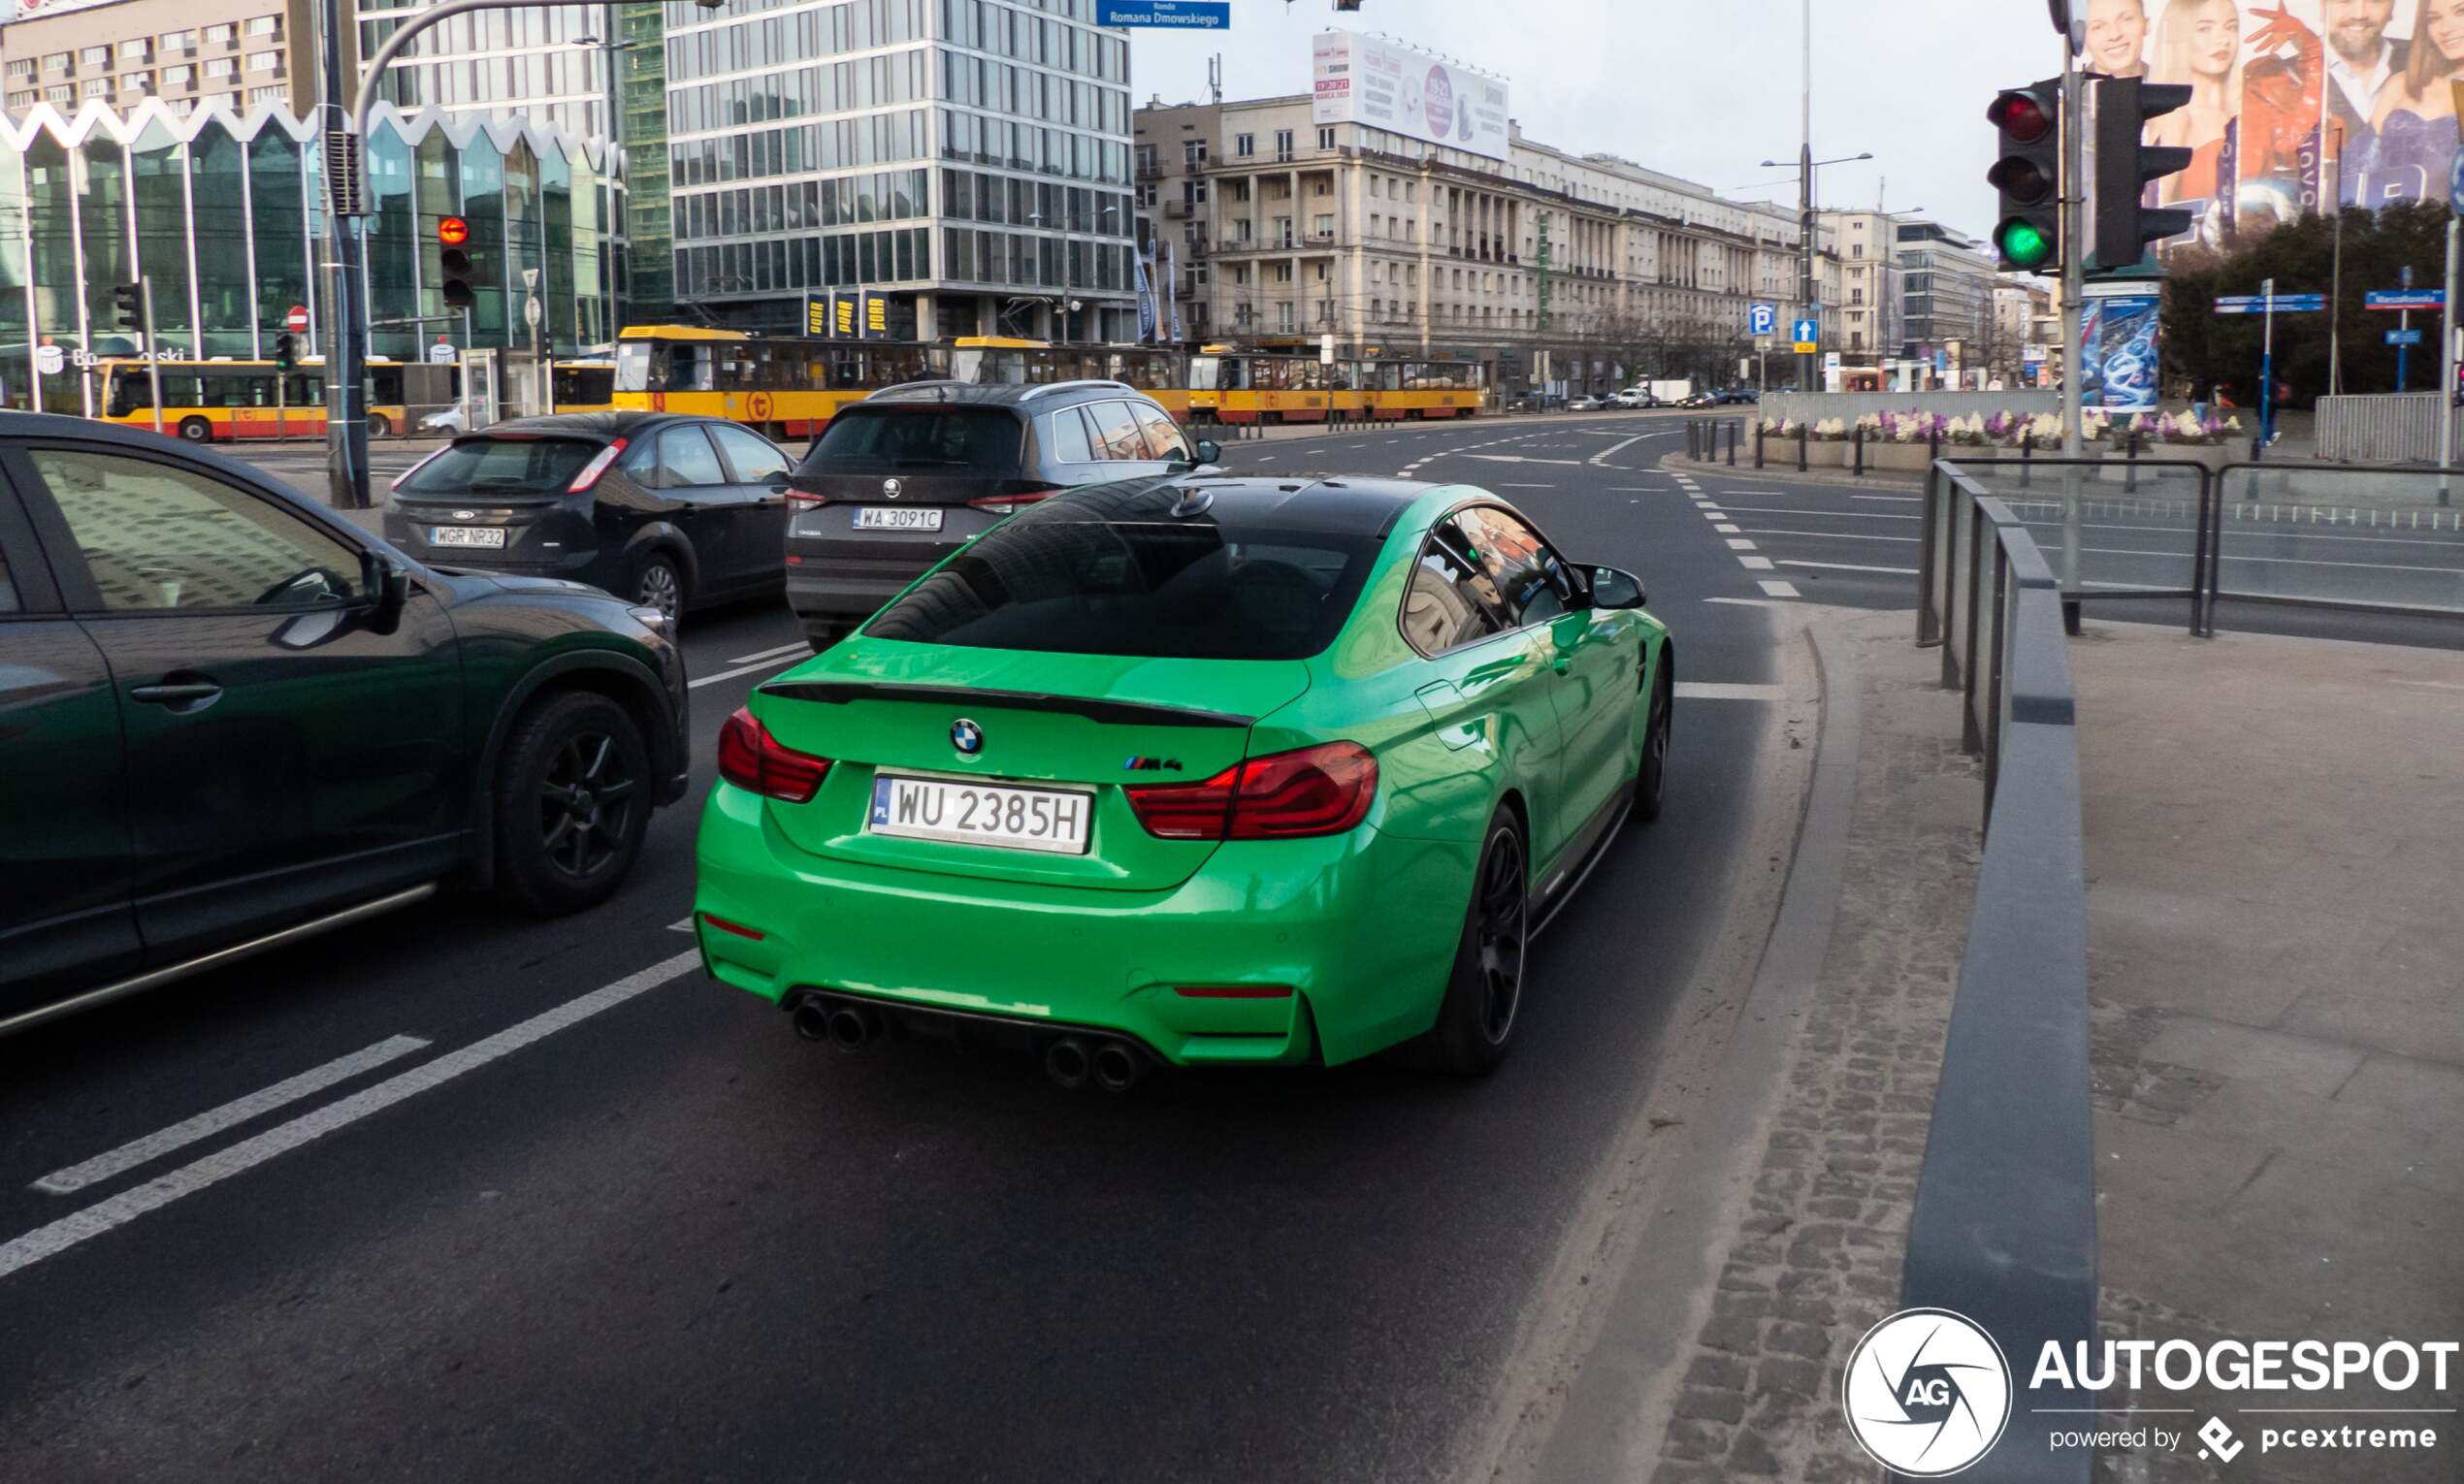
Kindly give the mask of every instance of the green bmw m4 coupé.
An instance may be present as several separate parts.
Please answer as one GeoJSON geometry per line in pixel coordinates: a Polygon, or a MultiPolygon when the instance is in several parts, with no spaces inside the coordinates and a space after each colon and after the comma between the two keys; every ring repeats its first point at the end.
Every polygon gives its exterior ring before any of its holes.
{"type": "Polygon", "coordinates": [[[1505,1054],[1519,1017],[1529,940],[1632,813],[1659,814],[1674,691],[1670,643],[1632,574],[1566,562],[1526,516],[1477,489],[1384,480],[1183,476],[1086,488],[1027,508],[945,561],[835,648],[765,685],[727,723],[698,841],[697,935],[710,974],[792,1011],[798,1033],[853,1048],[892,1031],[1023,1045],[1057,1082],[1125,1088],[1151,1066],[1338,1064],[1408,1042],[1433,1067],[1477,1073],[1505,1054]]]}

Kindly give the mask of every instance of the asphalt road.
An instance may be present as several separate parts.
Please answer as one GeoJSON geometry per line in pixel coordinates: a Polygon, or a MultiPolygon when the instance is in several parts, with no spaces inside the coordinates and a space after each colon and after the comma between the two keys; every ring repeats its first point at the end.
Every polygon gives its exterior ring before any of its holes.
{"type": "MultiPolygon", "coordinates": [[[[1378,1064],[1301,1075],[1153,1078],[1125,1098],[1056,1091],[1025,1061],[896,1045],[852,1058],[795,1042],[782,1017],[685,960],[697,801],[661,815],[629,889],[591,915],[544,924],[449,899],[0,1043],[0,1478],[43,1481],[224,1478],[1384,1479],[1442,1476],[1457,1460],[1595,1169],[1646,1099],[1678,1005],[1720,926],[1746,820],[1776,807],[1756,759],[1774,744],[1772,605],[1789,594],[1904,607],[1907,583],[1864,572],[1750,565],[1680,479],[1652,468],[1676,425],[1646,414],[1595,421],[1423,427],[1234,446],[1235,469],[1413,474],[1487,485],[1531,511],[1572,556],[1638,570],[1679,643],[1681,694],[1667,816],[1629,831],[1540,944],[1517,1053],[1484,1082],[1447,1082],[1378,1064]]],[[[707,787],[718,721],[801,652],[788,615],[764,603],[688,624],[698,784],[707,787]]],[[[307,484],[318,464],[288,451],[256,455],[307,484]]]]}

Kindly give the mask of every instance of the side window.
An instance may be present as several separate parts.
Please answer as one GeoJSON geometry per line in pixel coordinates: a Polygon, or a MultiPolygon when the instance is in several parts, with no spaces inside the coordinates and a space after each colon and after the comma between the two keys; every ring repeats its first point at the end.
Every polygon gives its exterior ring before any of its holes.
{"type": "Polygon", "coordinates": [[[1143,461],[1147,459],[1143,436],[1128,403],[1102,402],[1087,404],[1082,409],[1087,416],[1094,433],[1095,457],[1100,460],[1117,461],[1143,461]]]}
{"type": "Polygon", "coordinates": [[[0,618],[23,612],[23,604],[12,576],[5,551],[0,551],[0,618]]]}
{"type": "Polygon", "coordinates": [[[1559,559],[1535,530],[1507,512],[1489,506],[1463,511],[1457,519],[1476,557],[1502,597],[1508,621],[1518,626],[1545,623],[1570,611],[1574,589],[1559,559]]]}
{"type": "Polygon", "coordinates": [[[1133,411],[1146,436],[1149,458],[1161,461],[1183,461],[1187,459],[1186,441],[1173,420],[1157,408],[1145,403],[1131,403],[1133,411]]]}
{"type": "Polygon", "coordinates": [[[1077,407],[1067,407],[1052,414],[1048,421],[1052,441],[1052,457],[1056,462],[1067,464],[1093,463],[1097,457],[1090,443],[1085,419],[1077,407]]]}
{"type": "Polygon", "coordinates": [[[790,462],[784,454],[759,436],[732,424],[710,425],[709,431],[717,439],[738,483],[760,483],[790,468],[790,462]]]}
{"type": "Polygon", "coordinates": [[[1502,631],[1504,626],[1495,608],[1497,595],[1483,570],[1470,555],[1470,544],[1450,519],[1435,529],[1414,570],[1404,600],[1400,626],[1407,639],[1427,655],[1437,655],[1502,631]]]}
{"type": "Polygon", "coordinates": [[[84,450],[37,448],[28,457],[65,519],[110,612],[251,606],[295,607],[346,601],[359,595],[360,553],[265,498],[176,466],[84,450]]]}
{"type": "Polygon", "coordinates": [[[723,484],[727,482],[725,472],[707,437],[699,427],[688,425],[669,429],[661,435],[658,446],[658,487],[670,489],[723,484]]]}

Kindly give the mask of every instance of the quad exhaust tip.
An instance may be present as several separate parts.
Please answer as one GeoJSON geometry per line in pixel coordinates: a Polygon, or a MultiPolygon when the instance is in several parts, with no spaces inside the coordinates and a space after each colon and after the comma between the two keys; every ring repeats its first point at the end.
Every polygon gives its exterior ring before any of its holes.
{"type": "Polygon", "coordinates": [[[1096,1048],[1092,1058],[1092,1075],[1098,1086],[1111,1093],[1125,1093],[1140,1081],[1146,1070],[1146,1059],[1123,1042],[1107,1042],[1096,1048]]]}
{"type": "Polygon", "coordinates": [[[1062,1038],[1051,1044],[1044,1054],[1044,1068],[1048,1077],[1056,1085],[1065,1089],[1075,1089],[1084,1085],[1087,1080],[1090,1069],[1090,1058],[1086,1045],[1075,1038],[1062,1038]]]}
{"type": "Polygon", "coordinates": [[[793,1013],[792,1022],[797,1035],[808,1042],[825,1042],[851,1052],[864,1048],[880,1038],[882,1029],[878,1016],[870,1011],[843,1004],[834,1005],[819,996],[810,996],[798,1003],[793,1013]]]}

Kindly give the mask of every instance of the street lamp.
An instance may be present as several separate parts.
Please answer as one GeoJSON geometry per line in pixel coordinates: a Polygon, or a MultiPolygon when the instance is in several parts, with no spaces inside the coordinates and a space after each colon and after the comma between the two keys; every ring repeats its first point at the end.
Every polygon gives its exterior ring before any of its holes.
{"type": "MultiPolygon", "coordinates": [[[[1820,306],[1815,272],[1818,235],[1816,217],[1815,172],[1824,166],[1873,160],[1874,155],[1869,152],[1819,161],[1813,160],[1808,141],[1795,169],[1800,185],[1800,257],[1801,263],[1800,305],[1818,320],[1820,306]]],[[[1810,393],[1814,388],[1814,363],[1812,357],[1800,356],[1799,390],[1810,393]]],[[[1759,168],[1783,169],[1791,167],[1776,160],[1764,160],[1759,168]]]]}

